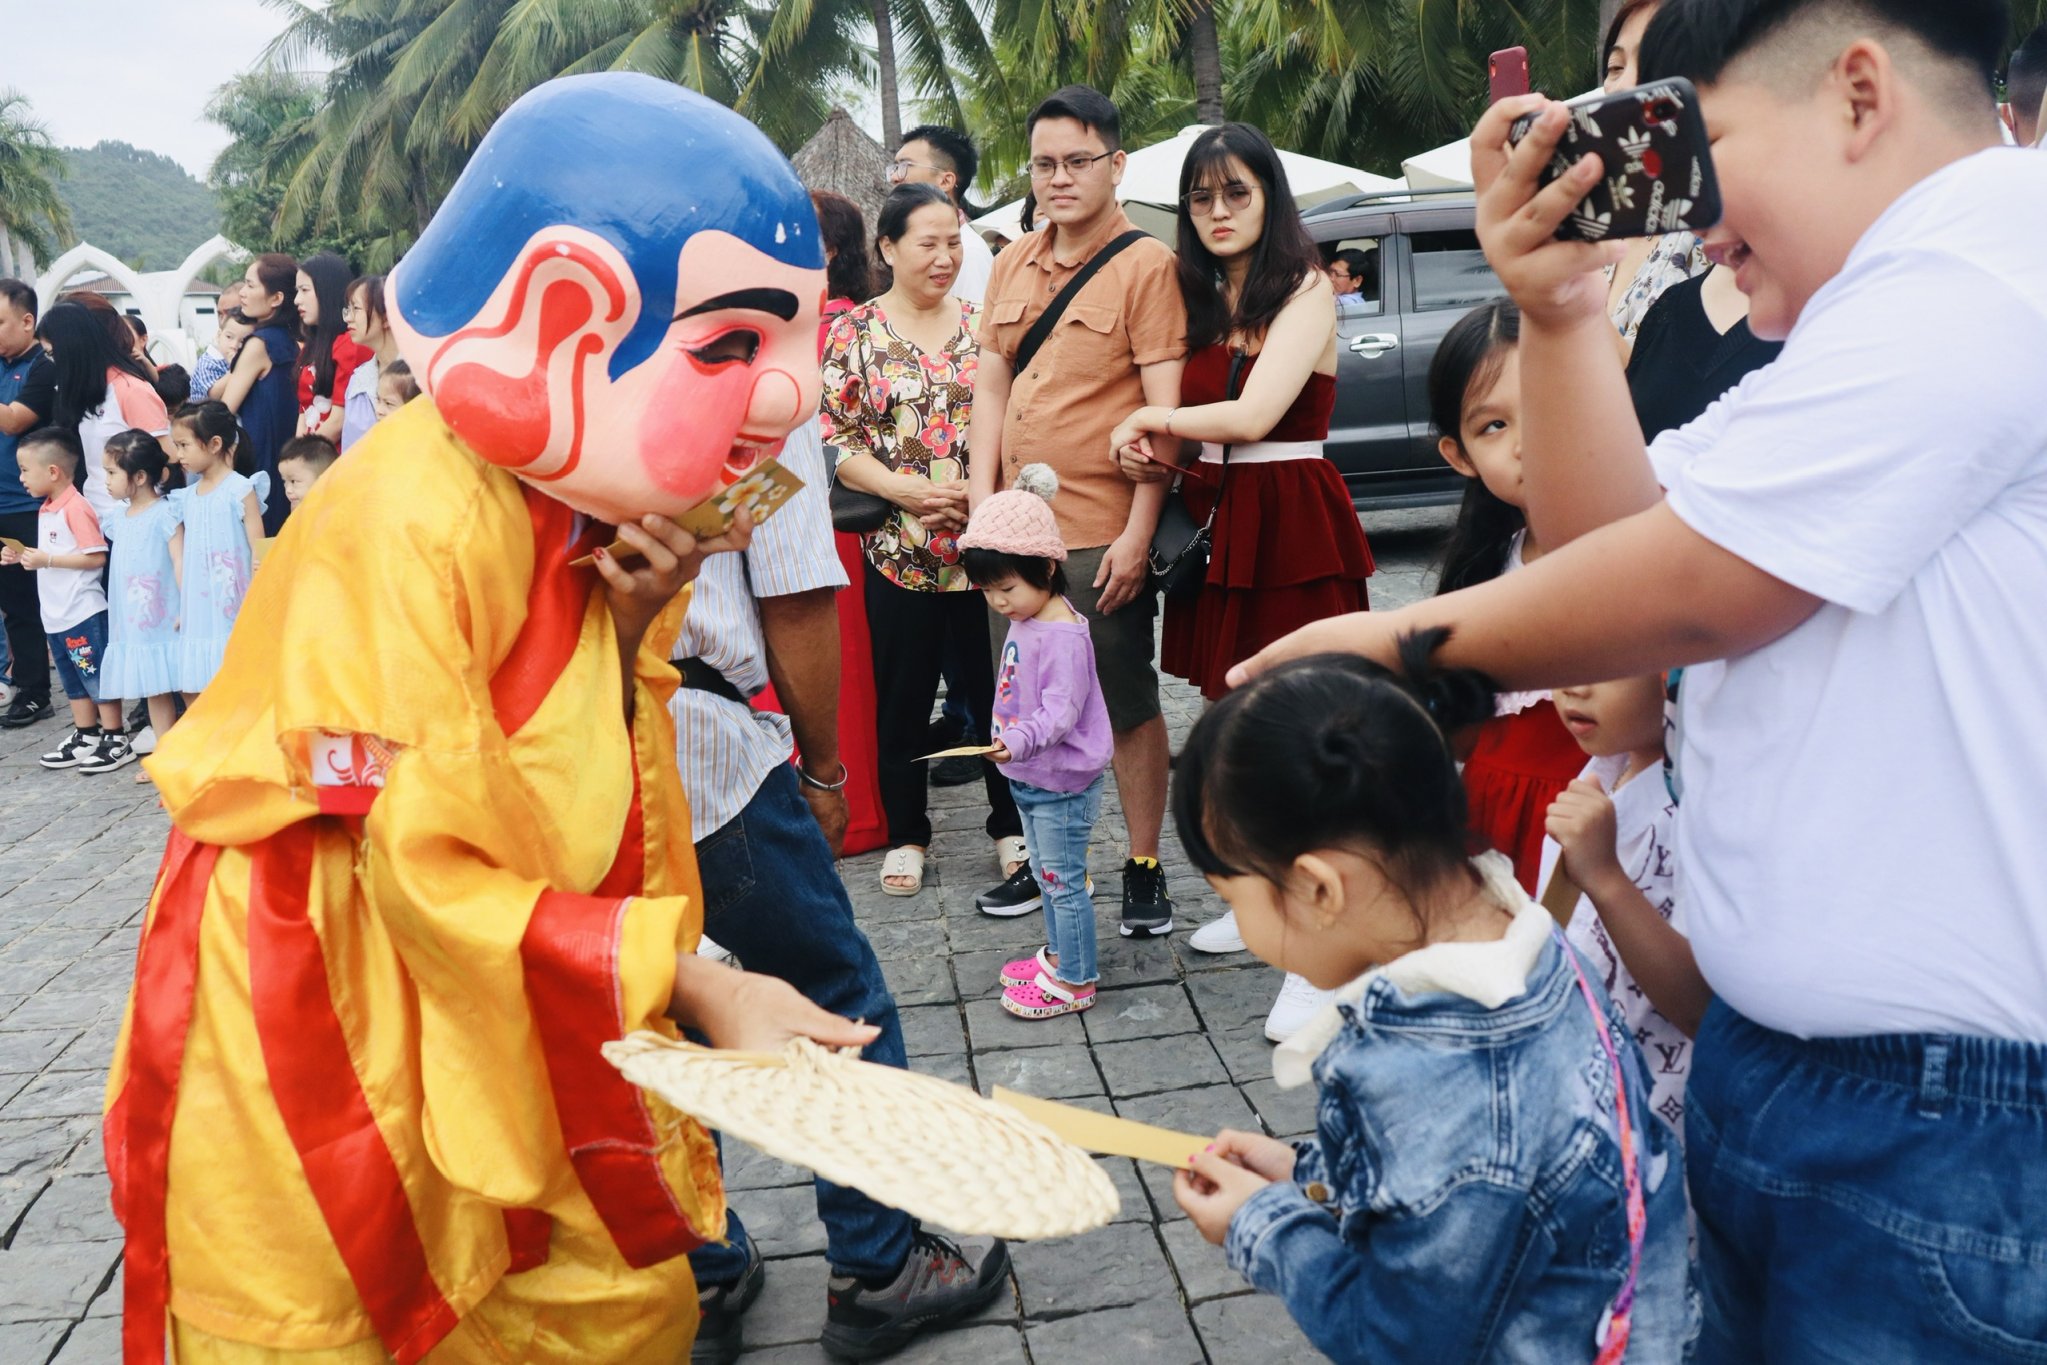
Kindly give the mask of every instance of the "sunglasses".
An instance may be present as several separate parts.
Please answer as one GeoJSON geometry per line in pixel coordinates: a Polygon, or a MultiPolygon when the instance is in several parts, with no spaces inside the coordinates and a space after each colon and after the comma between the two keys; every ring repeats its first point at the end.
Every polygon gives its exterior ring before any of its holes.
{"type": "Polygon", "coordinates": [[[1234,213],[1248,208],[1254,196],[1254,187],[1242,182],[1231,182],[1219,192],[1212,188],[1201,188],[1190,191],[1183,199],[1193,216],[1207,216],[1212,213],[1219,194],[1222,199],[1234,213]]]}

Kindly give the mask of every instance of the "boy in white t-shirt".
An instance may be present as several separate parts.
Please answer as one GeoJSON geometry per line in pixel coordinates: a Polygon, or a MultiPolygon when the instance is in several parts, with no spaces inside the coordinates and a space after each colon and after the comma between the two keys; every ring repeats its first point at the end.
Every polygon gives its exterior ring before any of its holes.
{"type": "Polygon", "coordinates": [[[62,428],[44,428],[20,438],[16,457],[24,490],[44,500],[38,519],[38,545],[31,549],[0,548],[0,563],[21,565],[35,573],[43,625],[74,720],[74,731],[57,749],[38,758],[44,768],[107,772],[126,765],[136,758],[124,734],[119,699],[99,700],[100,670],[107,642],[107,602],[101,576],[109,550],[97,516],[75,482],[83,458],[77,436],[62,428]]]}
{"type": "Polygon", "coordinates": [[[1705,1316],[1699,1360],[2007,1361],[2047,1353],[2047,836],[2047,714],[2038,703],[2047,665],[2047,284],[2047,157],[2001,146],[1990,81],[2009,33],[2004,0],[1664,0],[1640,47],[1643,77],[1693,81],[1724,209],[1702,244],[1749,298],[1751,330],[1785,349],[1692,422],[1645,447],[1602,307],[1621,244],[1558,241],[1553,233],[1600,176],[1598,157],[1581,157],[1546,185],[1570,111],[1533,95],[1494,104],[1472,135],[1480,242],[1523,314],[1521,447],[1526,511],[1550,552],[1523,573],[1397,611],[1316,623],[1247,662],[1246,674],[1314,649],[1347,648],[1391,663],[1401,633],[1444,627],[1455,632],[1438,657],[1519,689],[1683,667],[1679,888],[1693,952],[1715,994],[1696,1035],[1685,1117],[1705,1316]],[[1512,121],[1533,115],[1531,131],[1510,150],[1512,121]]]}

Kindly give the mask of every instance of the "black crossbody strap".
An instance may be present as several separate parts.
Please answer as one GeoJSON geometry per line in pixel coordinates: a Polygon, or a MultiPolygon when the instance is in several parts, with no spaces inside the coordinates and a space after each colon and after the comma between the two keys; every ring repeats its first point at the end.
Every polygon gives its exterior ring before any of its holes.
{"type": "Polygon", "coordinates": [[[1012,366],[1014,372],[1020,373],[1027,369],[1069,304],[1101,268],[1122,251],[1147,235],[1140,229],[1134,228],[1109,242],[1082,266],[1068,283],[1054,298],[1022,339],[1012,366]]]}

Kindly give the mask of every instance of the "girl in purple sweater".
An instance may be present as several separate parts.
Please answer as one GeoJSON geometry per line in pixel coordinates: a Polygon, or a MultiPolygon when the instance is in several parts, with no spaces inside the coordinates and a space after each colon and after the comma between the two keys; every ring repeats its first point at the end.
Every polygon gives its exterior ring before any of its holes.
{"type": "Polygon", "coordinates": [[[1009,624],[993,702],[994,762],[1003,765],[1022,818],[1030,865],[1047,909],[1047,945],[1031,957],[1007,964],[1001,974],[1003,1009],[1024,1018],[1049,1018],[1093,1007],[1097,982],[1095,910],[1088,887],[1085,859],[1113,749],[1112,732],[1097,677],[1088,623],[1065,598],[1065,549],[1049,504],[1059,485],[1050,467],[1038,463],[1021,469],[1015,486],[983,501],[959,542],[968,576],[1009,624]]]}

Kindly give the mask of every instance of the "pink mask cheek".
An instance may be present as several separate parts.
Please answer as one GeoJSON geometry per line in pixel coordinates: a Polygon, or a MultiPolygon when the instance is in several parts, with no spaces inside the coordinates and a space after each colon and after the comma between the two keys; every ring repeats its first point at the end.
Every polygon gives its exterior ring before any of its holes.
{"type": "Polygon", "coordinates": [[[702,373],[685,358],[675,358],[653,392],[640,427],[639,457],[650,479],[663,490],[694,501],[712,492],[744,419],[755,372],[743,364],[732,364],[715,373],[702,373]]]}

